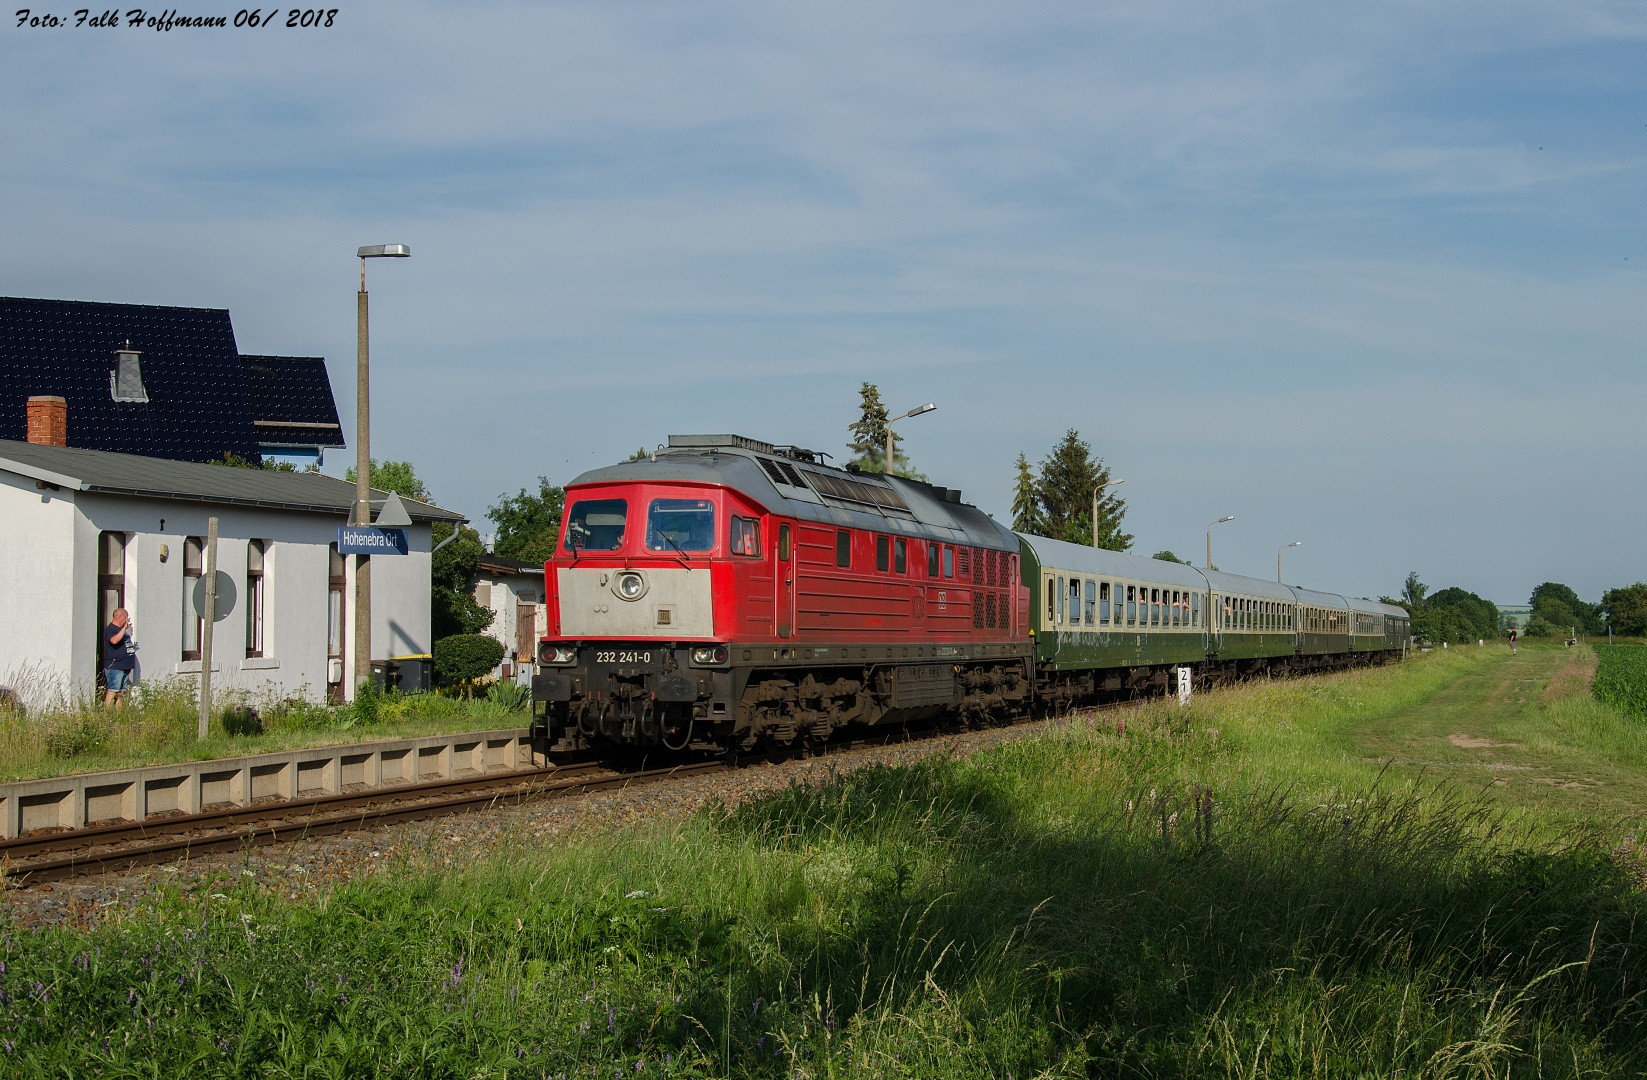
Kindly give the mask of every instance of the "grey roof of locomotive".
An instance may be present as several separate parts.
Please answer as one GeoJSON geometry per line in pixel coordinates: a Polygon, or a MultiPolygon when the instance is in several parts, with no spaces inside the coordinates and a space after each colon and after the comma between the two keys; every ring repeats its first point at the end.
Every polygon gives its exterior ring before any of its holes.
{"type": "Polygon", "coordinates": [[[960,493],[900,477],[886,478],[877,474],[853,473],[817,462],[816,455],[733,436],[670,436],[672,446],[651,457],[591,470],[576,477],[570,485],[621,483],[696,483],[730,487],[775,513],[816,522],[976,547],[1017,551],[1018,537],[973,505],[960,502],[960,493]],[[781,487],[772,476],[783,478],[781,487]]]}

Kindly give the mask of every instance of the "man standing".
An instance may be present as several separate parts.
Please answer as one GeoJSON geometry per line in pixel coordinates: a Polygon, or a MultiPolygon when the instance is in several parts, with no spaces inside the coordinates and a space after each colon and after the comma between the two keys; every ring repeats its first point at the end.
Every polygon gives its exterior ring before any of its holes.
{"type": "Polygon", "coordinates": [[[132,638],[132,622],[127,611],[121,607],[113,612],[110,623],[102,630],[103,658],[107,688],[104,700],[104,707],[123,707],[123,692],[130,687],[135,666],[135,649],[132,638]]]}
{"type": "Polygon", "coordinates": [[[1516,628],[1512,626],[1509,636],[1509,641],[1511,648],[1512,654],[1515,654],[1517,650],[1517,633],[1516,628]]]}

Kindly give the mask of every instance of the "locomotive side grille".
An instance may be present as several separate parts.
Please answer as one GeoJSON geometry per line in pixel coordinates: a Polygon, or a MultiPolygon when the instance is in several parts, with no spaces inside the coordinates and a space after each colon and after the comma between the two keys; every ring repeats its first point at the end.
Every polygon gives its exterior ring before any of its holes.
{"type": "Polygon", "coordinates": [[[974,590],[972,596],[972,606],[973,626],[977,629],[983,629],[985,625],[985,613],[986,603],[980,590],[974,590]]]}
{"type": "Polygon", "coordinates": [[[774,484],[780,485],[797,486],[788,479],[779,463],[770,459],[762,458],[756,458],[763,470],[774,484]]]}
{"type": "Polygon", "coordinates": [[[956,569],[957,577],[962,580],[969,580],[972,576],[971,561],[972,549],[963,546],[956,548],[956,569]]]}
{"type": "Polygon", "coordinates": [[[805,470],[815,488],[821,493],[828,496],[865,505],[885,507],[908,511],[908,507],[900,495],[888,486],[875,485],[827,473],[805,470]]]}
{"type": "Polygon", "coordinates": [[[985,619],[984,624],[986,628],[995,628],[997,624],[997,597],[993,592],[986,595],[984,606],[985,612],[985,619]]]}

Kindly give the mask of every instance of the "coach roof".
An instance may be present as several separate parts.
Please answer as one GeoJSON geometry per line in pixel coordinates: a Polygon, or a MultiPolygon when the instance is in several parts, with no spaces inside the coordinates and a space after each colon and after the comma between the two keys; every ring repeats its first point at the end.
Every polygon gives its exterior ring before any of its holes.
{"type": "Polygon", "coordinates": [[[632,483],[684,483],[722,486],[736,490],[773,513],[826,524],[936,540],[970,546],[1016,551],[1017,538],[976,507],[958,500],[960,495],[919,481],[843,470],[819,463],[816,455],[786,447],[784,454],[767,444],[736,436],[671,436],[672,446],[653,456],[592,470],[576,477],[569,486],[632,483]]]}

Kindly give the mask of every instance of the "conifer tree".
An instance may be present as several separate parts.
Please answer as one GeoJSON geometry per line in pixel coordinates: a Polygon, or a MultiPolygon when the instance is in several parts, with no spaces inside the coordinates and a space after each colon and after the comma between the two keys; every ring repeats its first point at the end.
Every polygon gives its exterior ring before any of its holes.
{"type": "MultiPolygon", "coordinates": [[[[1036,486],[1047,536],[1086,546],[1093,544],[1092,496],[1095,489],[1110,482],[1110,472],[1101,459],[1093,460],[1090,446],[1073,427],[1040,465],[1036,486]]],[[[1098,547],[1125,552],[1130,548],[1133,536],[1120,531],[1126,503],[1107,488],[1100,494],[1097,525],[1098,547]]]]}
{"type": "Polygon", "coordinates": [[[866,472],[884,472],[888,412],[881,400],[878,388],[875,384],[866,381],[860,385],[860,419],[848,426],[853,436],[847,447],[854,454],[850,461],[866,472]]]}
{"type": "Polygon", "coordinates": [[[1017,477],[1012,508],[1014,531],[1034,535],[1046,535],[1046,524],[1041,509],[1037,481],[1025,455],[1021,451],[1016,462],[1017,477]]]}

